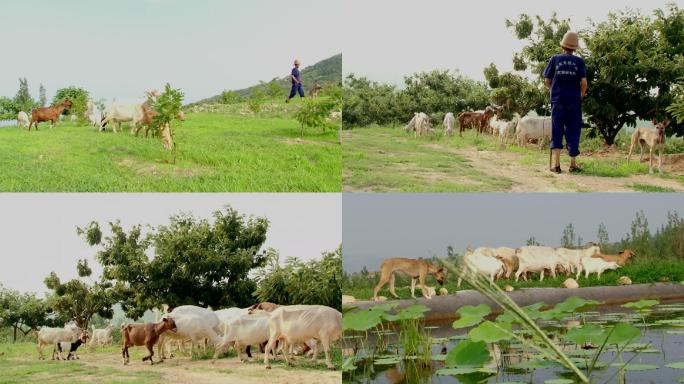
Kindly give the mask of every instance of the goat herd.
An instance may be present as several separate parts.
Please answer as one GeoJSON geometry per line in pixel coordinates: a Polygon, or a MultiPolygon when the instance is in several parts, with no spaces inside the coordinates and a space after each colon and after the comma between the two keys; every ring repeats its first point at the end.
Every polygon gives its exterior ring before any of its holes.
{"type": "MultiPolygon", "coordinates": [[[[129,348],[135,346],[145,346],[149,353],[141,360],[153,362],[154,348],[156,344],[160,360],[165,359],[173,343],[184,351],[184,343],[191,342],[191,351],[203,345],[205,353],[208,343],[215,347],[214,360],[231,346],[237,351],[238,360],[242,361],[242,348],[246,349],[247,356],[251,358],[250,346],[259,345],[264,355],[264,366],[270,368],[270,359],[281,352],[287,364],[291,363],[289,355],[298,351],[304,354],[310,351],[314,363],[317,358],[319,344],[323,347],[327,368],[334,369],[330,352],[331,344],[342,336],[342,315],[336,309],[320,305],[293,305],[287,306],[264,302],[245,308],[231,308],[216,310],[190,305],[182,305],[162,314],[156,309],[157,321],[153,323],[130,323],[121,325],[122,353],[124,365],[129,363],[129,348]]],[[[53,359],[64,359],[61,352],[68,351],[67,359],[78,358],[75,351],[88,340],[88,332],[73,324],[68,324],[61,328],[42,327],[38,332],[38,358],[44,358],[43,350],[45,346],[53,345],[53,359]]],[[[103,329],[93,329],[90,345],[91,349],[112,344],[114,326],[110,325],[103,329]]]]}
{"type": "MultiPolygon", "coordinates": [[[[517,145],[521,146],[533,142],[538,143],[540,150],[545,141],[550,141],[552,132],[551,117],[533,116],[527,116],[520,118],[517,114],[509,121],[501,119],[502,107],[494,106],[487,106],[483,111],[470,111],[462,112],[455,118],[453,113],[447,112],[443,120],[444,132],[445,136],[453,136],[456,118],[458,120],[460,137],[465,129],[476,129],[478,135],[482,133],[488,133],[499,138],[500,142],[506,144],[509,138],[515,138],[517,145]]],[[[640,157],[643,158],[645,145],[649,150],[649,172],[653,173],[653,160],[654,152],[658,150],[658,170],[662,173],[663,156],[665,141],[665,129],[669,124],[668,120],[660,122],[653,120],[654,127],[639,127],[632,133],[628,159],[631,160],[632,153],[638,144],[640,151],[640,157]]],[[[413,117],[404,128],[406,132],[414,132],[415,138],[424,134],[431,134],[435,132],[430,121],[430,117],[425,112],[415,112],[413,117]]]]}
{"type": "MultiPolygon", "coordinates": [[[[84,113],[84,118],[91,125],[101,131],[105,131],[107,124],[112,123],[114,133],[121,129],[121,123],[130,122],[131,132],[137,136],[141,129],[145,126],[145,137],[154,123],[154,119],[157,113],[152,107],[151,102],[161,95],[156,89],[146,92],[147,99],[145,101],[127,102],[114,101],[103,111],[96,110],[94,101],[89,99],[86,105],[87,109],[84,113]]],[[[17,116],[17,122],[20,127],[26,128],[30,131],[32,126],[38,131],[38,123],[50,121],[50,128],[54,127],[65,110],[72,108],[73,102],[68,98],[53,106],[36,108],[32,110],[30,119],[26,112],[20,111],[17,116]]],[[[158,128],[164,145],[167,149],[171,149],[173,144],[168,123],[158,128]]],[[[175,118],[182,121],[186,118],[181,110],[175,118]]],[[[76,116],[72,114],[72,121],[76,121],[76,116]]]]}
{"type": "MultiPolygon", "coordinates": [[[[602,273],[607,270],[614,270],[624,265],[635,253],[631,250],[625,250],[616,255],[607,255],[602,253],[598,245],[591,243],[587,248],[579,249],[555,248],[544,246],[525,246],[515,249],[507,247],[490,248],[486,247],[477,248],[473,251],[467,251],[464,257],[464,264],[474,271],[488,277],[491,281],[502,276],[509,278],[514,271],[516,282],[521,276],[527,281],[527,273],[539,273],[539,281],[543,280],[545,271],[549,271],[551,277],[556,277],[556,273],[575,274],[578,280],[582,271],[587,279],[591,273],[596,273],[599,280],[602,273]]],[[[456,285],[460,287],[460,279],[456,285]]]]}

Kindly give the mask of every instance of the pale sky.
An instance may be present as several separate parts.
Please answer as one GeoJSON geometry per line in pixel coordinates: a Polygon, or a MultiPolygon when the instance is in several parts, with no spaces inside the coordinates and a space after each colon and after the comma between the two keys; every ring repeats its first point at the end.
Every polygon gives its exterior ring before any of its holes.
{"type": "Polygon", "coordinates": [[[241,214],[264,216],[271,220],[264,249],[271,247],[280,251],[281,263],[288,256],[296,256],[304,260],[319,258],[322,252],[335,250],[342,241],[341,224],[341,194],[172,194],[4,194],[0,200],[0,283],[9,288],[40,293],[47,291],[42,280],[53,270],[64,280],[76,277],[76,260],[87,258],[98,279],[102,269],[93,256],[100,247],[90,247],[76,233],[76,226],[83,227],[93,220],[100,222],[104,235],[110,234],[107,222],[120,219],[125,229],[137,224],[168,224],[169,216],[181,212],[189,212],[198,217],[211,219],[211,213],[229,204],[241,214]]]}
{"type": "Polygon", "coordinates": [[[423,193],[417,194],[356,193],[343,195],[343,232],[344,236],[343,255],[345,271],[354,272],[365,266],[375,272],[384,258],[401,256],[415,258],[436,255],[444,256],[448,245],[454,246],[456,251],[463,252],[467,246],[514,247],[523,246],[532,235],[540,244],[559,247],[563,229],[570,223],[585,242],[595,241],[599,224],[603,221],[609,232],[610,241],[618,241],[627,233],[638,209],[645,211],[652,233],[666,221],[668,211],[678,210],[680,216],[684,215],[684,193],[638,193],[634,194],[608,193],[557,194],[553,193],[423,193]]]}
{"type": "Polygon", "coordinates": [[[499,0],[481,1],[425,0],[420,1],[402,0],[345,0],[344,21],[353,20],[345,23],[343,48],[344,58],[343,70],[345,78],[350,72],[379,82],[403,85],[403,77],[421,71],[430,71],[434,69],[459,69],[462,74],[474,79],[484,81],[483,69],[493,61],[501,71],[511,71],[513,53],[519,51],[524,46],[505,25],[505,19],[516,19],[519,14],[541,15],[546,20],[556,11],[559,19],[571,18],[571,28],[579,30],[589,25],[586,20],[603,21],[611,10],[620,10],[628,7],[641,10],[650,15],[653,9],[662,8],[669,2],[661,0],[581,0],[565,1],[533,0],[515,1],[499,0]]]}
{"type": "Polygon", "coordinates": [[[215,95],[226,89],[238,89],[287,75],[295,58],[299,58],[305,67],[341,52],[341,2],[337,0],[299,0],[295,2],[275,0],[205,0],[201,1],[181,0],[2,0],[0,4],[0,22],[4,55],[0,75],[0,96],[14,97],[18,88],[18,77],[27,77],[33,98],[38,99],[39,82],[45,85],[50,100],[57,89],[73,85],[88,89],[94,98],[126,100],[144,96],[144,91],[154,88],[161,89],[166,82],[185,91],[186,103],[215,95]]]}

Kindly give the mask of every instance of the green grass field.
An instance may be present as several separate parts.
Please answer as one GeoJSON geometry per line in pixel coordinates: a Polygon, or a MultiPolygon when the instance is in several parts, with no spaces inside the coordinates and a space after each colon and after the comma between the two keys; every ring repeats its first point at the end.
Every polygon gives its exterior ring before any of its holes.
{"type": "MultiPolygon", "coordinates": [[[[440,131],[434,135],[418,138],[406,133],[399,127],[370,127],[344,131],[343,141],[344,191],[465,192],[520,191],[644,191],[655,192],[684,190],[684,176],[674,174],[648,175],[648,165],[634,160],[627,162],[623,141],[619,142],[617,151],[609,155],[580,156],[579,161],[584,170],[581,174],[569,174],[555,175],[548,171],[549,152],[546,146],[541,150],[536,146],[520,147],[511,143],[504,145],[490,135],[477,135],[472,131],[466,131],[463,136],[445,137],[440,131]]],[[[581,150],[586,154],[598,150],[597,139],[585,139],[581,150]]],[[[568,157],[564,154],[561,160],[565,172],[569,163],[568,157]]]]}
{"type": "MultiPolygon", "coordinates": [[[[597,286],[607,286],[618,285],[619,276],[628,276],[634,284],[665,282],[680,282],[684,285],[684,263],[675,261],[650,262],[644,261],[643,262],[627,264],[616,271],[606,271],[599,280],[594,273],[587,280],[582,274],[578,281],[580,287],[597,286]]],[[[515,283],[514,278],[497,280],[496,284],[502,288],[507,284],[517,289],[523,288],[550,287],[560,288],[566,279],[571,276],[559,275],[554,279],[547,276],[540,283],[539,276],[535,275],[532,279],[525,281],[521,279],[515,283]]],[[[359,300],[367,300],[372,298],[373,288],[377,281],[377,277],[371,276],[364,280],[357,277],[351,285],[347,280],[343,285],[343,294],[353,296],[359,300]]],[[[396,285],[396,291],[400,298],[404,299],[411,298],[410,291],[410,281],[404,277],[397,276],[396,285]]],[[[457,289],[457,276],[447,276],[445,287],[450,294],[455,294],[459,290],[472,288],[465,282],[457,289]]],[[[392,299],[387,285],[381,289],[379,295],[392,299]]],[[[427,284],[439,288],[434,278],[428,278],[427,284]]],[[[420,289],[416,288],[416,297],[422,297],[420,289]]]]}
{"type": "Polygon", "coordinates": [[[173,157],[169,151],[164,150],[158,138],[133,137],[128,129],[121,133],[97,132],[91,127],[62,122],[51,130],[48,124],[42,124],[39,131],[28,132],[17,127],[0,127],[0,191],[9,192],[335,192],[341,191],[341,150],[336,131],[308,130],[300,140],[300,127],[296,121],[286,116],[257,117],[223,113],[187,113],[185,122],[173,127],[177,147],[176,163],[172,164],[173,157]]]}

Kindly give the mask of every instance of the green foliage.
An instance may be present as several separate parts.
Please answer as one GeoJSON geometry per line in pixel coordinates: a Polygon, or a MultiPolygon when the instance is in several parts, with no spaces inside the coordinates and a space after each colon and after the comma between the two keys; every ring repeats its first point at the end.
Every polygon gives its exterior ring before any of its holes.
{"type": "Polygon", "coordinates": [[[673,101],[666,109],[675,119],[678,124],[684,123],[684,78],[680,78],[677,84],[673,88],[673,101]]]}
{"type": "Polygon", "coordinates": [[[340,101],[330,98],[326,98],[320,97],[318,98],[305,98],[299,108],[294,114],[294,118],[301,124],[301,136],[303,136],[305,127],[316,128],[321,128],[324,132],[326,128],[335,128],[327,120],[331,112],[340,101]]]}
{"type": "Polygon", "coordinates": [[[562,237],[560,241],[560,246],[566,248],[579,248],[584,246],[582,237],[575,233],[574,226],[570,222],[563,231],[562,237]]]}
{"type": "Polygon", "coordinates": [[[270,82],[263,84],[263,85],[265,92],[269,97],[274,98],[280,97],[284,93],[284,89],[282,85],[278,83],[278,79],[276,77],[274,80],[273,78],[270,82]]]}
{"type": "Polygon", "coordinates": [[[491,356],[484,341],[473,341],[467,340],[461,342],[455,347],[448,352],[445,364],[448,367],[481,367],[491,360],[491,356]]]}
{"type": "Polygon", "coordinates": [[[347,128],[377,124],[388,124],[405,123],[409,121],[414,112],[425,112],[439,121],[447,111],[456,114],[464,110],[473,109],[482,109],[491,102],[489,92],[485,84],[476,82],[457,73],[436,70],[431,72],[423,72],[414,74],[405,78],[405,89],[397,90],[394,86],[382,84],[370,81],[363,77],[357,78],[351,73],[345,81],[344,88],[343,124],[347,128]]]}
{"type": "Polygon", "coordinates": [[[516,112],[520,116],[524,116],[533,109],[539,113],[544,113],[543,108],[546,102],[546,92],[541,86],[539,82],[532,82],[523,76],[510,72],[499,74],[498,70],[493,62],[484,71],[485,77],[490,87],[492,88],[491,95],[492,102],[497,105],[503,107],[502,119],[510,120],[516,112]]]}
{"type": "MultiPolygon", "coordinates": [[[[44,280],[46,287],[54,292],[46,299],[48,304],[62,322],[73,321],[81,328],[87,328],[91,318],[96,314],[105,318],[111,318],[113,314],[112,305],[117,301],[110,283],[106,281],[89,283],[81,279],[73,279],[62,283],[55,272],[51,272],[44,280]]],[[[80,260],[77,265],[77,271],[81,278],[89,276],[92,272],[84,260],[80,260]]]]}
{"type": "MultiPolygon", "coordinates": [[[[615,137],[624,125],[635,126],[639,119],[650,120],[654,118],[661,120],[666,119],[666,108],[677,99],[671,83],[684,74],[684,63],[682,37],[682,26],[684,22],[684,12],[674,4],[669,4],[666,11],[656,10],[653,17],[645,16],[636,11],[629,10],[609,14],[607,20],[599,23],[592,23],[588,29],[580,32],[586,44],[586,49],[579,52],[587,63],[588,93],[584,103],[584,111],[592,124],[591,128],[601,135],[607,145],[615,143],[615,137]]],[[[570,20],[558,20],[554,14],[548,21],[537,16],[535,22],[527,15],[521,15],[516,21],[507,20],[507,27],[513,30],[518,39],[527,40],[527,45],[512,58],[516,71],[528,68],[541,79],[544,67],[552,55],[560,51],[559,43],[563,35],[570,27],[570,20]]],[[[680,121],[668,127],[668,134],[684,132],[684,125],[680,121]]]]}
{"type": "Polygon", "coordinates": [[[47,105],[47,101],[46,90],[43,85],[44,84],[40,84],[39,91],[39,99],[38,106],[40,107],[44,107],[47,105]]]}
{"type": "Polygon", "coordinates": [[[24,111],[30,115],[32,109],[36,107],[36,103],[30,94],[29,89],[28,82],[26,78],[19,78],[19,89],[16,94],[14,98],[13,103],[15,109],[14,114],[18,113],[20,111],[24,111]]]}
{"type": "Polygon", "coordinates": [[[17,114],[17,108],[15,104],[14,105],[14,100],[4,96],[0,96],[0,119],[12,119],[16,118],[17,114]]]}
{"type": "Polygon", "coordinates": [[[225,90],[221,93],[220,98],[220,102],[223,104],[232,104],[236,103],[240,101],[240,97],[235,91],[231,91],[225,90]]]}
{"type": "Polygon", "coordinates": [[[261,270],[256,277],[257,287],[253,294],[260,302],[267,301],[284,305],[303,304],[313,304],[330,306],[334,308],[341,309],[342,254],[341,247],[332,252],[324,252],[321,259],[304,262],[296,258],[288,258],[283,266],[280,265],[278,253],[272,249],[267,252],[267,267],[261,270]]]}
{"type": "Polygon", "coordinates": [[[87,109],[87,101],[90,97],[88,91],[84,89],[73,86],[68,86],[70,87],[59,89],[56,93],[52,100],[52,104],[55,105],[67,99],[72,102],[72,107],[64,112],[65,115],[76,115],[80,121],[84,119],[84,114],[87,109]]]}
{"type": "Polygon", "coordinates": [[[34,293],[21,293],[14,290],[6,289],[0,285],[0,327],[8,327],[12,328],[13,334],[12,340],[16,343],[18,330],[25,336],[32,330],[36,330],[39,326],[46,325],[51,325],[49,318],[51,310],[44,300],[37,298],[34,293]]]}
{"type": "Polygon", "coordinates": [[[101,243],[102,237],[102,233],[98,223],[94,221],[89,223],[87,227],[83,228],[77,227],[77,234],[80,236],[84,236],[87,244],[90,246],[93,246],[101,243]]]}
{"type": "Polygon", "coordinates": [[[247,105],[250,110],[254,115],[258,115],[261,111],[264,103],[265,103],[266,99],[264,92],[260,89],[257,88],[252,91],[247,101],[247,105]]]}
{"type": "Polygon", "coordinates": [[[188,304],[218,308],[233,306],[244,307],[253,303],[252,294],[256,288],[255,282],[247,277],[253,270],[264,266],[267,256],[257,253],[267,238],[268,220],[263,217],[247,217],[227,206],[224,211],[214,212],[212,221],[197,218],[188,214],[180,214],[170,217],[169,224],[151,228],[143,235],[141,225],[135,225],[127,231],[117,222],[109,224],[111,234],[106,236],[96,257],[103,267],[103,278],[113,281],[116,295],[126,315],[132,318],[138,318],[148,309],[166,304],[172,307],[188,304]],[[154,258],[148,256],[149,247],[153,248],[154,258]]]}

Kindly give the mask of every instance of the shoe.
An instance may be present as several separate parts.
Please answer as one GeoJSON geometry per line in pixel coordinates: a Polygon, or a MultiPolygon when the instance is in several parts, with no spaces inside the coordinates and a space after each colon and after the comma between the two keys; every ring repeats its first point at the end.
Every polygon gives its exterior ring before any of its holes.
{"type": "Polygon", "coordinates": [[[559,174],[563,171],[561,171],[561,167],[559,166],[554,167],[550,168],[550,171],[555,173],[559,174]]]}
{"type": "Polygon", "coordinates": [[[569,172],[574,173],[578,173],[582,172],[582,169],[578,166],[570,166],[569,171],[569,172]]]}

